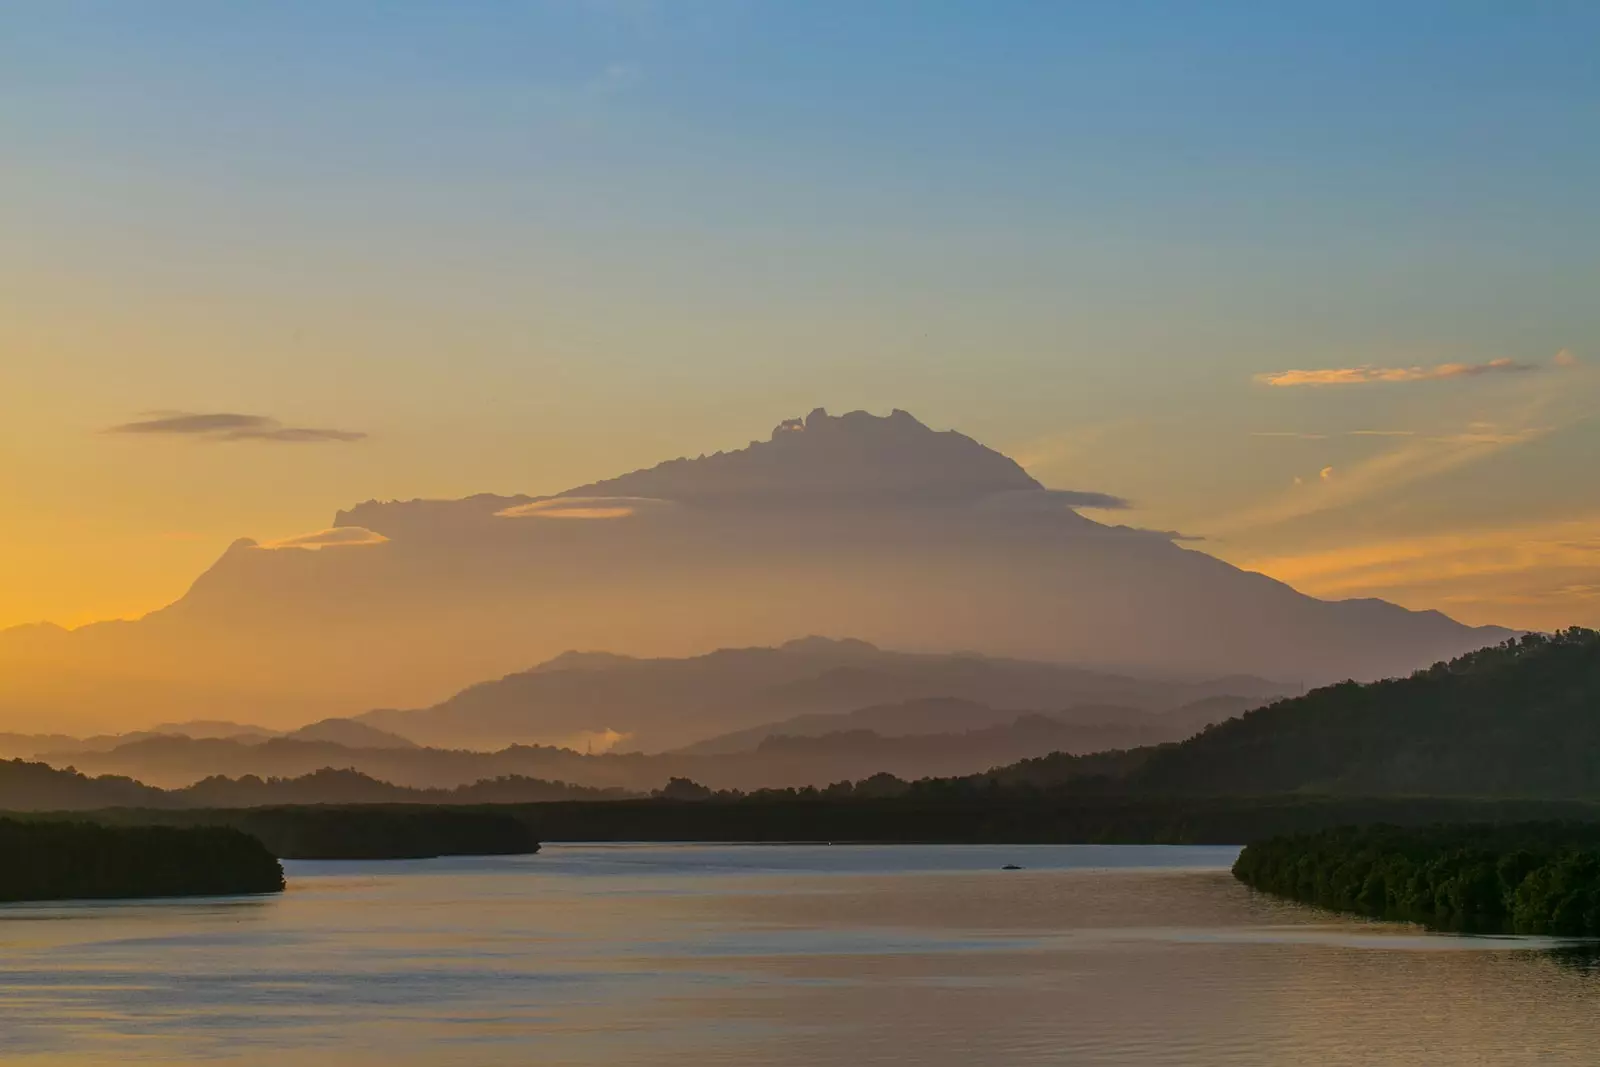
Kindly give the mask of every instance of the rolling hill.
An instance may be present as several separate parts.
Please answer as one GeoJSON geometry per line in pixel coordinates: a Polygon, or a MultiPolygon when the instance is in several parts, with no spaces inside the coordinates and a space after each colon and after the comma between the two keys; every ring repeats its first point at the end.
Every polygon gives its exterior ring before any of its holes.
{"type": "Polygon", "coordinates": [[[1600,798],[1600,632],[1574,629],[1551,635],[1532,635],[1443,662],[1404,678],[1369,684],[1343,683],[1275,703],[1214,727],[1184,743],[1154,751],[1127,783],[1131,789],[1217,794],[1307,792],[1370,795],[1404,794],[1568,798],[1600,798]]]}

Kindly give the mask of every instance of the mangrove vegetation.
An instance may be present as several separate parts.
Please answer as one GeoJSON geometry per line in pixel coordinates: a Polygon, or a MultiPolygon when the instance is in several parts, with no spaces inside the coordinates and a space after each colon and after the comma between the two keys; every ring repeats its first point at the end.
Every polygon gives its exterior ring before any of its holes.
{"type": "Polygon", "coordinates": [[[0,902],[199,896],[275,893],[285,888],[280,863],[257,838],[228,827],[111,826],[77,821],[23,821],[0,818],[0,902]]]}
{"type": "Polygon", "coordinates": [[[1267,839],[1246,846],[1232,870],[1236,878],[1254,888],[1301,902],[1375,917],[1417,921],[1437,928],[1574,936],[1600,936],[1600,825],[1564,822],[1527,824],[1346,827],[1267,839]]]}

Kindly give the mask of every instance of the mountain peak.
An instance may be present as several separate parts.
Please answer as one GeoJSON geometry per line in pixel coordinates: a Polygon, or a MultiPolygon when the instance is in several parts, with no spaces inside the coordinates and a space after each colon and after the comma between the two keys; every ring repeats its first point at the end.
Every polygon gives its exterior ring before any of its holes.
{"type": "Polygon", "coordinates": [[[968,500],[1003,492],[1042,489],[1015,461],[956,431],[934,431],[900,408],[885,417],[859,410],[836,416],[819,407],[804,417],[781,420],[767,441],[752,441],[746,449],[672,460],[650,468],[569,490],[561,496],[633,496],[702,503],[747,499],[767,503],[858,498],[937,503],[968,500]]]}

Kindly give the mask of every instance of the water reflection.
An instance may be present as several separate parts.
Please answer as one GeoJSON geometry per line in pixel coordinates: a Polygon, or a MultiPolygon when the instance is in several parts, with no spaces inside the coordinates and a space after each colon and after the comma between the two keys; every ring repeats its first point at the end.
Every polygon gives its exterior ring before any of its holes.
{"type": "Polygon", "coordinates": [[[290,865],[291,892],[274,900],[0,907],[0,1061],[54,1065],[142,1062],[477,1064],[1154,1063],[1158,1064],[1592,1063],[1600,973],[1593,947],[1535,939],[1458,937],[1332,915],[1250,893],[1225,873],[1235,850],[1055,846],[917,848],[564,846],[527,859],[290,865]]]}

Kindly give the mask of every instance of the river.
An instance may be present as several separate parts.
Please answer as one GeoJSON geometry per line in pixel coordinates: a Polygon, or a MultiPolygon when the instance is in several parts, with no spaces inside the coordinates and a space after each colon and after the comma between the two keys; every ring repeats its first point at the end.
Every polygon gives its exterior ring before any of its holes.
{"type": "Polygon", "coordinates": [[[224,1062],[244,1065],[847,1064],[1594,1064],[1600,1034],[1600,976],[1587,955],[1541,939],[1461,937],[1342,917],[1260,896],[1227,875],[1236,848],[1137,846],[784,846],[556,845],[536,857],[286,864],[290,891],[276,898],[0,907],[0,1062],[10,1065],[224,1062]]]}

